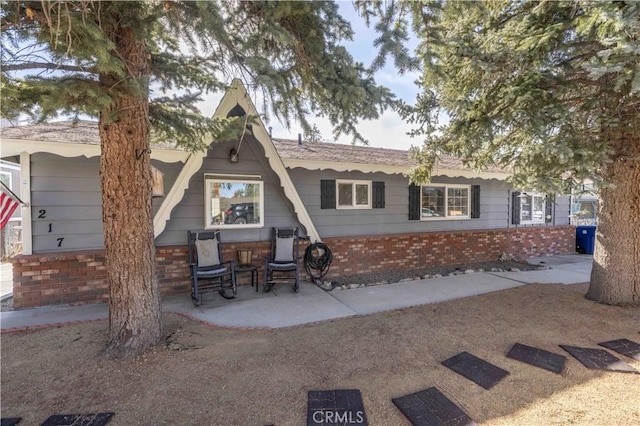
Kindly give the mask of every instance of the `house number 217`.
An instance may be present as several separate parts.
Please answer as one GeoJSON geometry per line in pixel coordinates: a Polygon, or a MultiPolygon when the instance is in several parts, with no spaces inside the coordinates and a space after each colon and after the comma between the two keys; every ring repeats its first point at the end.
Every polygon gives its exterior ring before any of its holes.
{"type": "MultiPolygon", "coordinates": [[[[46,209],[42,209],[38,211],[38,219],[42,219],[46,218],[46,209]]],[[[57,243],[57,247],[62,247],[62,244],[64,240],[64,236],[56,239],[57,243]]],[[[52,233],[52,223],[48,223],[48,233],[52,233]]]]}

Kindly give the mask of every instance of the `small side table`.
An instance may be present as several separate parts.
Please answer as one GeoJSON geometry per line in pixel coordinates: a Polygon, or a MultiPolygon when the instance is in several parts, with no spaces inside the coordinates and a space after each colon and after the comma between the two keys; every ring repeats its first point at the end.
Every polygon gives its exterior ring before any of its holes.
{"type": "Polygon", "coordinates": [[[255,286],[256,290],[257,293],[258,291],[258,278],[257,267],[253,265],[243,265],[237,264],[234,268],[235,273],[242,273],[251,272],[251,287],[255,286]]]}

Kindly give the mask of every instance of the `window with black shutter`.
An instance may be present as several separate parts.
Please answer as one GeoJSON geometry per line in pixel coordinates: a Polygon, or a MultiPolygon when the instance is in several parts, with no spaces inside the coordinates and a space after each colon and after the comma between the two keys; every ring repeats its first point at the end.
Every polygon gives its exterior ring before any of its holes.
{"type": "Polygon", "coordinates": [[[423,220],[462,219],[479,218],[480,214],[480,188],[478,185],[448,184],[441,184],[431,183],[423,186],[413,185],[409,185],[409,220],[423,220]]]}
{"type": "Polygon", "coordinates": [[[385,186],[384,182],[375,182],[364,180],[339,179],[337,180],[321,180],[321,209],[360,209],[385,208],[385,186]]]}
{"type": "Polygon", "coordinates": [[[550,196],[537,193],[519,192],[512,192],[512,224],[531,225],[542,224],[551,222],[553,203],[550,196]]]}

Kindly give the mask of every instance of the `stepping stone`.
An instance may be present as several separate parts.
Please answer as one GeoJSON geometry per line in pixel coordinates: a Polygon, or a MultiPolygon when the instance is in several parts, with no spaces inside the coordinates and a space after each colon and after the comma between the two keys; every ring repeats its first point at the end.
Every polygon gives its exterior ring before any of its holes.
{"type": "Polygon", "coordinates": [[[559,374],[563,371],[565,363],[567,358],[565,356],[537,348],[517,343],[509,350],[507,357],[550,371],[559,374]]]}
{"type": "Polygon", "coordinates": [[[601,349],[586,348],[563,345],[559,346],[568,352],[585,366],[590,369],[634,373],[640,374],[640,372],[606,351],[601,349]]]}
{"type": "Polygon", "coordinates": [[[401,397],[392,400],[396,406],[414,426],[447,426],[470,425],[477,425],[467,414],[451,401],[436,388],[432,387],[418,392],[401,397]]]}
{"type": "Polygon", "coordinates": [[[53,415],[43,422],[41,426],[104,426],[109,422],[114,413],[93,413],[95,414],[57,415],[53,415]]]}
{"type": "Polygon", "coordinates": [[[627,339],[620,339],[599,343],[597,344],[599,345],[636,360],[640,360],[640,344],[627,339]]]}
{"type": "Polygon", "coordinates": [[[463,352],[442,362],[442,364],[457,373],[488,390],[494,386],[510,373],[502,369],[467,352],[463,352]]]}
{"type": "Polygon", "coordinates": [[[13,417],[9,418],[1,418],[0,421],[0,426],[13,426],[18,424],[23,419],[20,417],[13,417]]]}
{"type": "Polygon", "coordinates": [[[322,426],[353,424],[368,426],[368,423],[364,407],[360,390],[337,390],[315,391],[308,391],[307,418],[307,426],[311,426],[324,425],[322,426]]]}

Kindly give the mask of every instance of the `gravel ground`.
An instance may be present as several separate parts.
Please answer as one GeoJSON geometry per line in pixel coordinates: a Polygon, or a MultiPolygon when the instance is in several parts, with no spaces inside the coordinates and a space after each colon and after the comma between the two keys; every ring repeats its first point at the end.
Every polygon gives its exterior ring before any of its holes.
{"type": "Polygon", "coordinates": [[[0,302],[0,312],[12,311],[13,309],[13,299],[14,298],[10,297],[1,301],[0,302]]]}
{"type": "Polygon", "coordinates": [[[394,283],[409,279],[434,278],[440,276],[447,276],[453,274],[462,274],[466,271],[473,270],[474,272],[491,271],[525,271],[543,269],[544,267],[522,262],[511,260],[504,261],[496,261],[450,265],[434,266],[417,269],[397,271],[381,271],[363,274],[359,274],[339,277],[332,280],[333,286],[345,286],[355,284],[376,285],[394,283]]]}

